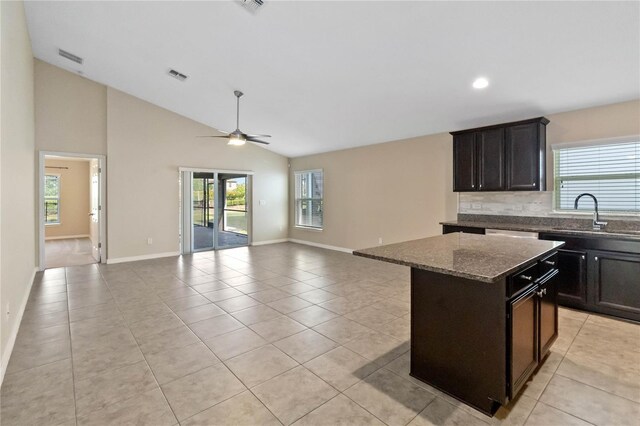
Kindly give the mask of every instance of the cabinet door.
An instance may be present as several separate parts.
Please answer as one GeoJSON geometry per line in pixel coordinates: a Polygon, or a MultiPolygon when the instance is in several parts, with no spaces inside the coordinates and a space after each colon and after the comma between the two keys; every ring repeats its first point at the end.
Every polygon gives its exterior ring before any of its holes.
{"type": "Polygon", "coordinates": [[[476,187],[477,165],[476,160],[477,156],[476,147],[475,133],[466,133],[464,134],[454,135],[453,141],[454,151],[454,191],[476,191],[476,187]]]}
{"type": "Polygon", "coordinates": [[[560,249],[558,252],[558,263],[559,275],[556,281],[558,289],[559,302],[564,305],[582,307],[587,304],[587,283],[586,252],[560,249]]]}
{"type": "Polygon", "coordinates": [[[539,123],[529,123],[507,127],[505,135],[506,145],[506,164],[507,190],[538,190],[540,185],[540,177],[542,172],[540,169],[542,154],[538,137],[539,123]]]}
{"type": "Polygon", "coordinates": [[[592,265],[590,273],[590,283],[593,289],[592,302],[600,312],[607,313],[635,320],[640,320],[640,285],[638,285],[640,274],[640,255],[601,251],[589,251],[589,260],[592,265]]]}
{"type": "Polygon", "coordinates": [[[538,364],[538,337],[537,333],[538,325],[538,298],[536,294],[537,286],[533,286],[520,297],[514,301],[510,302],[509,310],[510,312],[510,376],[509,380],[510,386],[510,398],[514,398],[538,364]]]}
{"type": "Polygon", "coordinates": [[[542,360],[549,350],[551,346],[555,341],[558,335],[558,331],[557,286],[558,270],[553,270],[539,285],[538,295],[540,298],[539,303],[539,347],[538,360],[542,360]]]}
{"type": "Polygon", "coordinates": [[[504,177],[505,177],[504,168],[505,161],[504,136],[504,128],[482,131],[477,133],[478,155],[478,186],[480,191],[491,191],[504,190],[505,186],[504,177]]]}

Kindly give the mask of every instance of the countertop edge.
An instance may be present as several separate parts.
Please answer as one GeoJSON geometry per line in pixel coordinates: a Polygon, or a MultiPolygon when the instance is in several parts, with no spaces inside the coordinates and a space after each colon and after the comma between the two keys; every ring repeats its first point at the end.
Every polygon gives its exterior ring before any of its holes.
{"type": "Polygon", "coordinates": [[[352,254],[360,257],[397,264],[409,267],[432,272],[444,274],[486,283],[494,283],[499,281],[522,267],[535,260],[544,257],[565,245],[559,242],[560,244],[545,251],[525,261],[520,263],[505,271],[493,277],[482,276],[470,274],[448,269],[440,268],[422,264],[417,264],[400,260],[360,252],[356,250],[352,254]]]}

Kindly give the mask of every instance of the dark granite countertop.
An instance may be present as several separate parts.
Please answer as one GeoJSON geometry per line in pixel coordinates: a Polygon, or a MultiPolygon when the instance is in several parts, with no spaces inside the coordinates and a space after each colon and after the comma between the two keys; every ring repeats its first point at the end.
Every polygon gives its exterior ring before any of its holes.
{"type": "Polygon", "coordinates": [[[480,228],[532,232],[545,233],[553,233],[589,237],[611,238],[627,240],[640,241],[640,231],[630,230],[604,230],[596,231],[588,229],[584,229],[540,224],[514,223],[504,222],[494,222],[472,221],[459,220],[455,221],[450,221],[440,222],[440,224],[445,225],[480,228]]]}
{"type": "Polygon", "coordinates": [[[353,251],[355,255],[440,273],[466,278],[488,283],[495,282],[515,271],[525,264],[562,246],[562,242],[515,238],[500,236],[457,233],[451,233],[427,238],[353,251]]]}

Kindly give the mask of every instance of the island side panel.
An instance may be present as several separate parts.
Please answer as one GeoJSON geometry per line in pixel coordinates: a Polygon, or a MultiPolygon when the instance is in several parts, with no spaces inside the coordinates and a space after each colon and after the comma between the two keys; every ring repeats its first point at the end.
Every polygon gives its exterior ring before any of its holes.
{"type": "Polygon", "coordinates": [[[491,415],[506,401],[506,311],[505,299],[506,289],[505,278],[493,284],[412,268],[411,273],[411,375],[491,415]]]}

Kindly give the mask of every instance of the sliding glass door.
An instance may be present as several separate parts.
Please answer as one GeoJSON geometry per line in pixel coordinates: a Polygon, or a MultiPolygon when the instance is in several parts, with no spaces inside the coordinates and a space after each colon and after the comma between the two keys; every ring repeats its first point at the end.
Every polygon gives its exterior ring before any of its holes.
{"type": "Polygon", "coordinates": [[[245,246],[249,244],[249,213],[248,204],[250,189],[250,177],[245,174],[209,172],[195,172],[185,171],[181,173],[182,187],[182,227],[181,240],[183,253],[187,253],[217,249],[245,246]]]}
{"type": "Polygon", "coordinates": [[[247,201],[246,193],[247,189],[247,175],[223,174],[218,174],[219,184],[219,189],[218,193],[221,201],[222,211],[217,234],[218,239],[217,243],[217,247],[222,248],[241,246],[248,244],[248,224],[247,201]]]}
{"type": "Polygon", "coordinates": [[[214,173],[193,173],[192,184],[192,222],[191,226],[192,230],[193,247],[193,251],[209,250],[214,248],[215,199],[215,188],[214,173]]]}

